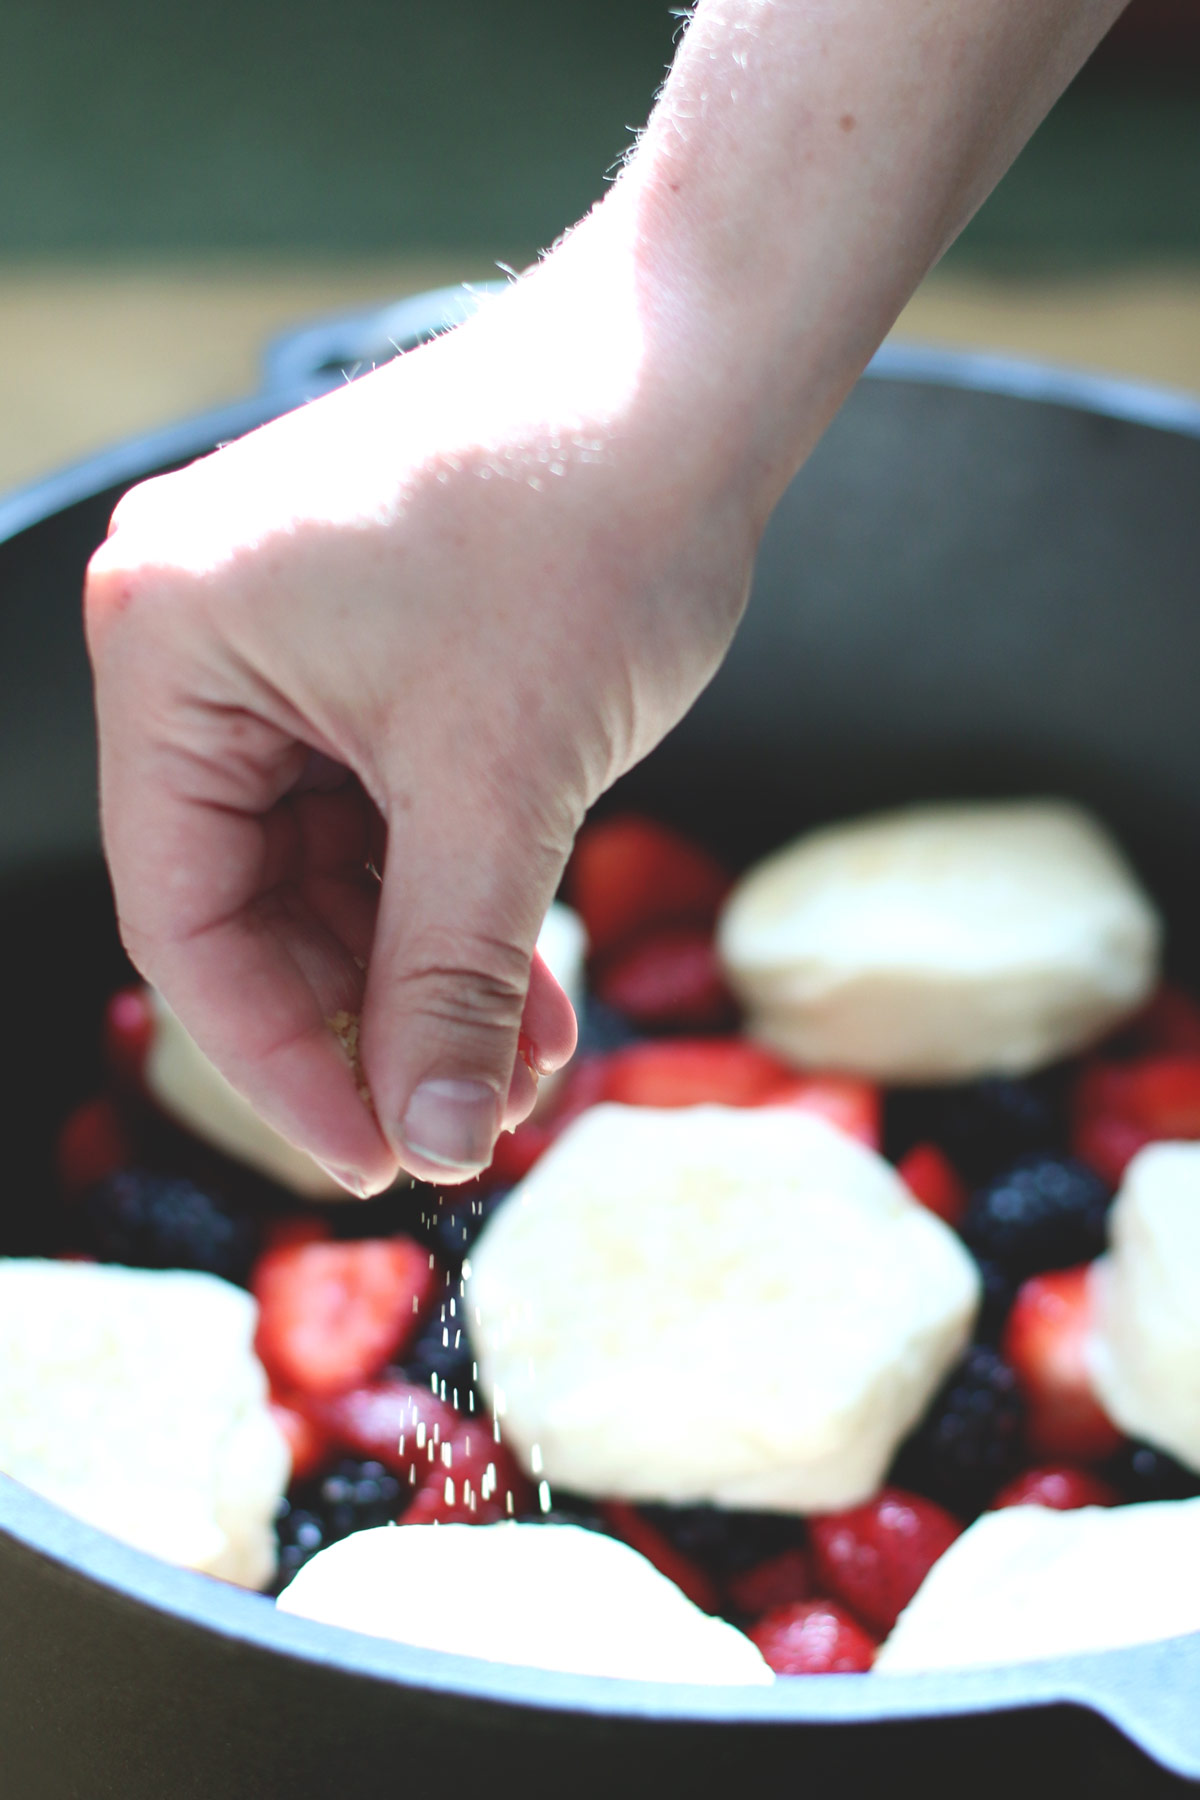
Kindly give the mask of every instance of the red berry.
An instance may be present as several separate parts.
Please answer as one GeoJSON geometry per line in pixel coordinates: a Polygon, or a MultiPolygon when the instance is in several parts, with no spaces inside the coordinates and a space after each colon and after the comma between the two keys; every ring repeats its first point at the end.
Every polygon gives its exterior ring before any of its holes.
{"type": "Polygon", "coordinates": [[[914,1146],[897,1164],[897,1172],[917,1201],[949,1225],[956,1228],[961,1224],[966,1210],[968,1195],[966,1186],[942,1150],[934,1143],[921,1143],[914,1146]]]}
{"type": "Polygon", "coordinates": [[[1151,1133],[1116,1114],[1097,1114],[1084,1117],[1077,1122],[1072,1133],[1071,1147],[1073,1154],[1092,1168],[1113,1188],[1119,1186],[1129,1163],[1138,1152],[1152,1141],[1151,1133]]]}
{"type": "Polygon", "coordinates": [[[1152,1134],[1155,1139],[1193,1139],[1200,1136],[1200,1056],[1175,1055],[1142,1059],[1128,1068],[1126,1116],[1152,1134]]]}
{"type": "Polygon", "coordinates": [[[67,1195],[76,1196],[119,1169],[127,1167],[137,1159],[132,1138],[111,1099],[99,1096],[82,1103],[70,1114],[60,1130],[55,1151],[56,1170],[61,1187],[67,1195]]]}
{"type": "Polygon", "coordinates": [[[1192,1140],[1200,1138],[1200,1054],[1175,1052],[1137,1058],[1126,1062],[1092,1062],[1085,1067],[1076,1084],[1072,1106],[1073,1128],[1072,1147],[1077,1155],[1115,1185],[1119,1182],[1131,1158],[1148,1143],[1163,1140],[1192,1140]]]}
{"type": "Polygon", "coordinates": [[[487,1420],[462,1421],[439,1444],[432,1464],[427,1465],[411,1505],[403,1515],[404,1524],[463,1523],[488,1524],[528,1511],[533,1501],[533,1489],[508,1449],[495,1441],[493,1427],[487,1420]]]}
{"type": "Polygon", "coordinates": [[[814,1518],[810,1523],[817,1586],[848,1605],[865,1623],[882,1634],[887,1634],[934,1564],[964,1528],[959,1521],[933,1501],[895,1488],[885,1488],[873,1499],[855,1508],[814,1518]]]}
{"type": "Polygon", "coordinates": [[[335,1394],[370,1380],[392,1357],[399,1355],[418,1330],[439,1278],[428,1251],[411,1240],[401,1237],[347,1242],[304,1242],[273,1249],[258,1257],[251,1284],[260,1309],[255,1348],[275,1385],[318,1396],[335,1394]]]}
{"type": "Polygon", "coordinates": [[[991,1501],[991,1510],[1022,1505],[1037,1505],[1057,1510],[1071,1510],[1086,1506],[1111,1506],[1119,1503],[1121,1497],[1114,1488],[1089,1471],[1068,1465],[1048,1465],[1027,1470],[1003,1488],[991,1501]]]}
{"type": "Polygon", "coordinates": [[[718,962],[710,929],[704,926],[670,925],[652,929],[611,953],[594,973],[591,987],[598,998],[638,1025],[651,1030],[727,1030],[736,1017],[736,1009],[718,962]]]}
{"type": "Polygon", "coordinates": [[[769,1093],[792,1081],[792,1072],[776,1056],[743,1038],[732,1038],[670,1039],[630,1045],[607,1058],[602,1098],[624,1104],[668,1108],[713,1103],[735,1106],[759,1105],[769,1093]]]}
{"type": "Polygon", "coordinates": [[[454,1434],[461,1422],[453,1408],[433,1394],[430,1389],[395,1377],[385,1377],[322,1400],[302,1402],[303,1410],[338,1448],[364,1459],[377,1461],[416,1486],[427,1480],[440,1452],[440,1443],[454,1434]]]}
{"type": "Polygon", "coordinates": [[[1125,1028],[1141,1052],[1152,1055],[1200,1055],[1200,1004],[1182,990],[1163,984],[1145,1008],[1125,1028]]]}
{"type": "Polygon", "coordinates": [[[882,1143],[882,1103],[879,1089],[873,1084],[855,1077],[833,1075],[794,1076],[770,1089],[757,1104],[789,1108],[818,1116],[877,1151],[882,1143]]]}
{"type": "Polygon", "coordinates": [[[1088,1462],[1101,1460],[1120,1448],[1121,1435],[1102,1410],[1094,1391],[1085,1356],[1091,1316],[1089,1264],[1030,1277],[1019,1289],[1005,1329],[1002,1351],[1015,1372],[1027,1409],[1027,1442],[1034,1456],[1088,1462]]]}
{"type": "Polygon", "coordinates": [[[805,1675],[866,1672],[872,1667],[877,1646],[860,1625],[833,1601],[818,1599],[781,1606],[758,1621],[747,1634],[774,1672],[783,1675],[805,1675]]]}
{"type": "Polygon", "coordinates": [[[641,816],[625,814],[587,823],[579,834],[567,873],[565,895],[584,920],[592,956],[597,958],[654,926],[688,922],[711,926],[731,883],[727,872],[707,852],[676,831],[641,816]]]}
{"type": "Polygon", "coordinates": [[[149,989],[141,984],[119,990],[111,996],[105,1011],[103,1037],[105,1059],[112,1073],[124,1087],[141,1091],[143,1087],[143,1071],[154,1033],[154,1017],[149,989]]]}
{"type": "Polygon", "coordinates": [[[319,1213],[291,1213],[267,1220],[263,1226],[262,1245],[264,1252],[302,1244],[329,1241],[332,1236],[331,1226],[319,1213]]]}
{"type": "Polygon", "coordinates": [[[812,1557],[808,1550],[797,1546],[783,1551],[728,1579],[725,1585],[725,1599],[733,1611],[749,1618],[758,1618],[770,1611],[810,1599],[813,1591],[812,1557]]]}
{"type": "Polygon", "coordinates": [[[611,1500],[600,1507],[601,1514],[612,1532],[651,1563],[658,1571],[670,1580],[696,1605],[706,1612],[715,1613],[719,1610],[720,1598],[712,1578],[680,1550],[631,1503],[611,1500]]]}
{"type": "Polygon", "coordinates": [[[288,1444],[291,1460],[291,1480],[303,1480],[316,1473],[328,1459],[331,1453],[331,1446],[328,1439],[309,1415],[273,1395],[269,1403],[271,1415],[288,1444]]]}

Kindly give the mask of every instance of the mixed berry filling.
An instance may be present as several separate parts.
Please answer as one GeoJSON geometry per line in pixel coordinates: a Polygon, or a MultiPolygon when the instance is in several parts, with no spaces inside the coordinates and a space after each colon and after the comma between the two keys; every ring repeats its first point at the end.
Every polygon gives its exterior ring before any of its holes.
{"type": "Polygon", "coordinates": [[[444,1195],[414,1182],[365,1204],[306,1202],[200,1144],[157,1111],[141,1077],[152,1023],[138,991],[115,995],[107,1014],[108,1085],[63,1122],[58,1158],[71,1256],[144,1268],[204,1270],[251,1289],[260,1306],[256,1351],[270,1379],[273,1411],[291,1449],[293,1480],[278,1517],[279,1592],[312,1555],[353,1532],[386,1522],[566,1521],[623,1539],[700,1605],[744,1629],[780,1674],[863,1670],[930,1568],[969,1522],[988,1509],[1032,1502],[1058,1508],[1197,1496],[1200,1479],[1161,1450],[1125,1438],[1102,1411],[1080,1348],[1088,1326],[1088,1267],[1104,1250],[1112,1195],[1134,1153],[1155,1140],[1200,1139],[1200,1004],[1168,988],[1112,1041],[1033,1076],[890,1089],[846,1073],[803,1072],[743,1034],[713,946],[714,926],[731,877],[705,850],[647,819],[623,817],[585,828],[569,874],[566,894],[585,922],[592,954],[579,1053],[548,1104],[500,1143],[493,1165],[477,1182],[444,1195]],[[554,1491],[513,1457],[483,1396],[463,1308],[463,1262],[490,1216],[574,1118],[601,1100],[635,1106],[786,1106],[815,1113],[889,1158],[915,1198],[957,1233],[979,1267],[983,1297],[972,1342],[898,1452],[884,1488],[863,1505],[818,1517],[655,1505],[554,1491]]]}

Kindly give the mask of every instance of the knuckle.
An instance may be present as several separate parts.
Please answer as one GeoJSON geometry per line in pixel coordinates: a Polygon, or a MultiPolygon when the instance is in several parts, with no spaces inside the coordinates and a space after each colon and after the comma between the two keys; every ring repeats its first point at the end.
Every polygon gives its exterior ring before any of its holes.
{"type": "Polygon", "coordinates": [[[505,940],[480,935],[465,943],[430,945],[407,969],[401,979],[416,1007],[426,1016],[458,1031],[495,1038],[498,1050],[518,1031],[528,988],[530,961],[528,953],[505,940]]]}

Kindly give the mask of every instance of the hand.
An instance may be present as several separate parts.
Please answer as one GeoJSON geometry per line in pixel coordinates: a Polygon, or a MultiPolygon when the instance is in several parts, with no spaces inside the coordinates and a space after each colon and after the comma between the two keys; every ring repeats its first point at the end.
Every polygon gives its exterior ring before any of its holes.
{"type": "Polygon", "coordinates": [[[570,1004],[531,951],[586,807],[675,723],[718,664],[742,607],[759,522],[720,445],[694,414],[702,383],[686,381],[687,345],[657,353],[654,320],[630,275],[630,257],[590,221],[553,257],[449,336],[185,469],[128,494],[89,573],[85,614],[96,679],[104,832],[125,946],[210,1056],[268,1120],[358,1193],[381,1190],[403,1168],[431,1180],[464,1180],[489,1160],[496,1133],[529,1113],[539,1073],[561,1065],[575,1043],[570,1004]],[[361,1013],[361,1081],[330,1025],[361,1013]]]}

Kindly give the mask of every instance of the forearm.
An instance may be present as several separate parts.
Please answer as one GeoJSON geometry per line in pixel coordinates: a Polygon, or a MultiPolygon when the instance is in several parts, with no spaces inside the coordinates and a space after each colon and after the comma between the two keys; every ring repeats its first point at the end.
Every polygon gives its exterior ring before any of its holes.
{"type": "Polygon", "coordinates": [[[657,107],[633,157],[593,222],[625,239],[648,360],[673,361],[672,338],[682,344],[695,400],[709,409],[727,447],[743,456],[759,512],[769,510],[919,281],[969,219],[1121,8],[1125,0],[700,0],[657,107]]]}

